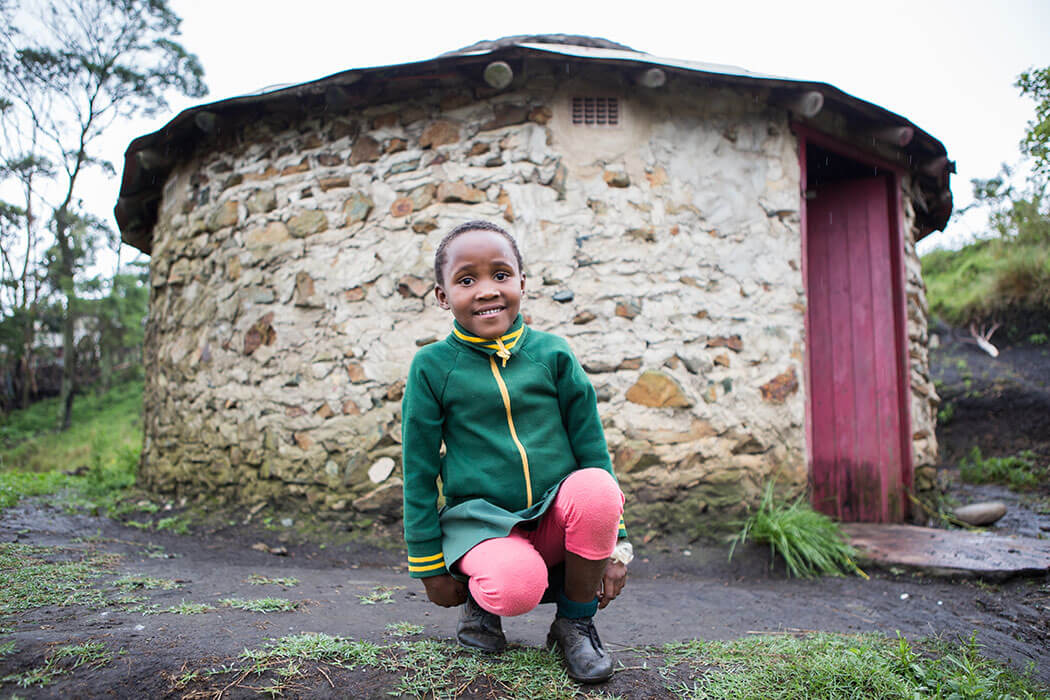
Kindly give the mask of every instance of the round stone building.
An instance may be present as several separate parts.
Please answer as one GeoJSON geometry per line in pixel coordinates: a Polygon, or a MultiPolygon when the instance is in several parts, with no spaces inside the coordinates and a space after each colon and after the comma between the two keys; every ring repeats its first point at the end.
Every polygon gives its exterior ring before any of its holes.
{"type": "Polygon", "coordinates": [[[346,71],[312,82],[194,107],[129,146],[116,213],[124,241],[151,255],[151,298],[146,340],[145,440],[140,474],[148,487],[181,494],[205,492],[242,503],[298,496],[322,508],[396,519],[400,513],[400,403],[404,377],[415,350],[448,334],[452,317],[436,306],[432,268],[434,249],[445,232],[468,219],[489,219],[506,227],[520,242],[527,280],[523,311],[530,325],[566,337],[595,385],[610,450],[626,495],[629,528],[698,530],[708,521],[755,503],[769,480],[796,494],[808,485],[815,507],[844,519],[896,521],[907,517],[907,491],[931,487],[936,397],[927,369],[927,309],[914,242],[945,224],[952,208],[948,179],[952,166],[941,143],[902,117],[825,85],[758,74],[732,67],[657,58],[604,40],[547,34],[485,42],[423,62],[346,71]]]}

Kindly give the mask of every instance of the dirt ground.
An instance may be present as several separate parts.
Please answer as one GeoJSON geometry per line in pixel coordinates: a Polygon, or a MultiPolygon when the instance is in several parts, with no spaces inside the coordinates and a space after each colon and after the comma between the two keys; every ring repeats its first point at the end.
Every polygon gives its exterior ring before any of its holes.
{"type": "MultiPolygon", "coordinates": [[[[217,668],[274,638],[308,631],[389,644],[387,625],[404,621],[425,626],[421,638],[452,640],[457,612],[428,604],[421,585],[405,574],[402,552],[356,543],[300,542],[288,528],[238,524],[182,536],[130,527],[110,519],[71,514],[41,501],[29,500],[0,514],[0,542],[59,547],[72,559],[94,552],[120,555],[98,586],[130,574],[176,580],[178,589],[137,592],[159,608],[190,602],[216,605],[215,611],[197,615],[149,614],[113,606],[51,605],[0,618],[4,640],[14,640],[16,652],[0,658],[0,678],[39,666],[51,650],[66,643],[103,642],[116,656],[101,668],[84,666],[40,689],[0,685],[0,697],[215,697],[258,697],[250,682],[224,676],[179,687],[175,680],[187,670],[217,668]],[[274,595],[302,603],[298,611],[266,614],[222,607],[218,601],[228,598],[255,599],[274,595]],[[297,578],[297,586],[253,585],[252,576],[297,578]],[[393,603],[364,604],[377,591],[388,593],[393,603]],[[259,542],[282,554],[252,548],[259,542]]],[[[672,697],[652,652],[641,659],[639,647],[689,639],[735,639],[761,633],[898,631],[912,640],[929,636],[955,641],[976,634],[985,654],[1021,670],[1032,661],[1039,681],[1050,684],[1050,584],[1046,577],[993,583],[930,578],[903,571],[872,571],[871,581],[855,577],[802,581],[789,579],[781,568],[770,569],[768,549],[747,546],[728,563],[726,546],[717,542],[663,542],[640,546],[624,594],[597,618],[602,638],[624,666],[610,682],[592,691],[630,698],[672,697]]],[[[966,491],[951,479],[953,462],[975,443],[988,455],[1011,454],[1026,448],[1050,458],[1050,365],[1046,350],[1037,347],[1005,348],[998,364],[950,337],[933,355],[943,397],[955,405],[953,421],[944,430],[945,475],[953,484],[949,497],[959,501],[1000,493],[992,487],[966,491]]],[[[287,695],[295,697],[387,697],[397,678],[387,672],[333,669],[309,674],[287,695]]],[[[542,646],[553,611],[548,605],[504,623],[511,645],[542,646]]],[[[1019,497],[1004,491],[1011,500],[1011,515],[999,529],[1037,536],[1046,522],[1038,496],[1019,497]]],[[[482,688],[473,697],[488,696],[482,688]]]]}

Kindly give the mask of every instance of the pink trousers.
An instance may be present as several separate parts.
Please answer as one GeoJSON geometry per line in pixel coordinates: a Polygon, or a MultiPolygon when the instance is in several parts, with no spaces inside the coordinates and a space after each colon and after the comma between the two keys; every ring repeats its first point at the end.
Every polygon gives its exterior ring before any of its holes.
{"type": "Polygon", "coordinates": [[[526,613],[538,605],[548,585],[548,568],[564,561],[566,551],[592,561],[607,558],[615,547],[624,501],[624,497],[613,477],[603,469],[589,468],[574,472],[564,480],[553,503],[534,530],[528,531],[517,526],[508,536],[486,540],[473,547],[458,562],[459,570],[469,578],[468,587],[473,598],[484,609],[501,616],[514,616],[526,613]]]}

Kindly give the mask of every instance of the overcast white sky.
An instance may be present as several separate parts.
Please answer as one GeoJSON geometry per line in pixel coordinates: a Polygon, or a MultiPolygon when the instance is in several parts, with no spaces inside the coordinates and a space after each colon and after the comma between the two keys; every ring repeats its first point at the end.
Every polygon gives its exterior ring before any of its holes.
{"type": "MultiPolygon", "coordinates": [[[[204,101],[218,100],[278,84],[303,82],[347,69],[423,60],[479,40],[514,34],[571,33],[603,37],[658,56],[737,65],[751,70],[826,83],[902,115],[943,142],[959,169],[952,182],[957,209],[970,201],[970,178],[994,176],[1001,162],[1016,162],[1024,124],[1033,116],[1033,103],[1019,97],[1013,81],[1025,67],[1050,65],[1050,0],[887,0],[849,1],[721,0],[717,2],[538,0],[519,2],[336,2],[313,0],[169,0],[183,20],[181,43],[201,59],[211,93],[204,101]]],[[[124,150],[133,138],[156,129],[193,102],[173,99],[171,112],[154,121],[139,121],[106,135],[105,155],[122,168],[124,150]]],[[[91,209],[111,221],[119,178],[84,191],[91,209]]],[[[923,245],[957,245],[977,231],[980,222],[968,219],[928,238],[923,245]]]]}

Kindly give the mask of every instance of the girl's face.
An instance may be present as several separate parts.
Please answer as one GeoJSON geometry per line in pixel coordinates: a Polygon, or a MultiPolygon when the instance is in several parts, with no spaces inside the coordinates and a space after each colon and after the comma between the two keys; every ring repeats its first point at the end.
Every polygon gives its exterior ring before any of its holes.
{"type": "Polygon", "coordinates": [[[439,306],[452,312],[454,317],[467,332],[482,338],[496,338],[506,333],[518,315],[525,284],[524,276],[518,267],[512,247],[505,237],[493,231],[474,230],[462,233],[451,240],[445,250],[446,257],[442,273],[444,283],[434,288],[439,306]]]}

